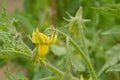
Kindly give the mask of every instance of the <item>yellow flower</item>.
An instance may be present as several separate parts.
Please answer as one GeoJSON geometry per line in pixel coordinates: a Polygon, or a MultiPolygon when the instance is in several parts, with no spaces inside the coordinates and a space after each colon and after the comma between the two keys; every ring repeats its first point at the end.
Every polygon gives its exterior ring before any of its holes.
{"type": "Polygon", "coordinates": [[[32,42],[38,44],[48,44],[49,42],[49,40],[47,36],[42,33],[41,34],[37,28],[33,33],[32,36],[32,42]]]}
{"type": "Polygon", "coordinates": [[[38,31],[40,30],[36,29],[32,34],[32,42],[36,44],[37,44],[37,48],[38,56],[42,59],[47,55],[49,47],[49,44],[52,44],[56,42],[57,36],[55,32],[50,36],[52,37],[49,37],[44,34],[38,31]]]}
{"type": "Polygon", "coordinates": [[[67,14],[69,17],[69,19],[64,18],[65,20],[69,22],[69,24],[68,25],[71,32],[74,37],[78,39],[78,37],[80,37],[81,32],[79,32],[85,28],[85,26],[84,22],[86,22],[91,21],[87,19],[83,19],[82,12],[82,7],[80,7],[76,13],[75,16],[71,16],[68,12],[67,14]]]}
{"type": "Polygon", "coordinates": [[[55,31],[51,36],[50,41],[49,43],[52,44],[56,42],[57,36],[55,31]]]}
{"type": "Polygon", "coordinates": [[[48,45],[46,44],[42,44],[44,45],[38,45],[38,51],[40,58],[44,58],[48,52],[48,45]]]}
{"type": "Polygon", "coordinates": [[[77,36],[77,31],[75,30],[77,30],[75,25],[74,24],[73,22],[69,27],[70,31],[72,32],[74,36],[77,36]]]}

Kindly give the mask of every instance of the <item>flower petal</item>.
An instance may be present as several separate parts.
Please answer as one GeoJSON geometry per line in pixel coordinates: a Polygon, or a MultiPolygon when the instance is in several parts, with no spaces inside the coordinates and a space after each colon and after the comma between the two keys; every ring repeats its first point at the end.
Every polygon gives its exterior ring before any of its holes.
{"type": "Polygon", "coordinates": [[[51,38],[49,44],[52,44],[56,42],[57,38],[56,32],[55,34],[54,32],[51,36],[51,38]]]}
{"type": "Polygon", "coordinates": [[[42,58],[44,58],[48,52],[48,45],[46,44],[42,45],[38,45],[38,55],[42,58]]]}
{"type": "Polygon", "coordinates": [[[49,40],[47,36],[42,33],[41,34],[37,28],[33,33],[32,36],[32,42],[38,44],[48,44],[49,40]]]}

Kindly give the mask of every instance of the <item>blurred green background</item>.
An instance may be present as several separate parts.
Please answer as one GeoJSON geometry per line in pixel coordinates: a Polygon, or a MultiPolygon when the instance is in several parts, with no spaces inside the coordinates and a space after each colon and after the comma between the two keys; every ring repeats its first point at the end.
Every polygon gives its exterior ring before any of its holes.
{"type": "MultiPolygon", "coordinates": [[[[48,26],[53,25],[57,28],[64,32],[69,33],[68,29],[70,28],[66,27],[65,27],[68,23],[63,18],[63,17],[68,18],[67,14],[65,13],[66,11],[72,15],[73,17],[81,5],[83,8],[83,18],[85,19],[89,19],[90,21],[85,23],[87,29],[85,31],[85,36],[86,36],[90,59],[94,67],[96,73],[100,74],[99,73],[100,70],[104,72],[102,74],[99,78],[99,80],[120,80],[120,75],[119,71],[120,71],[120,67],[117,67],[119,70],[115,71],[111,71],[110,67],[116,64],[120,64],[120,0],[0,0],[0,5],[5,7],[8,15],[10,19],[14,18],[15,19],[14,23],[13,23],[17,31],[18,32],[22,34],[22,40],[27,44],[29,48],[33,49],[35,46],[31,41],[28,36],[32,34],[33,30],[37,27],[39,28],[42,33],[48,26]]],[[[0,76],[0,80],[5,80],[5,77],[9,80],[10,75],[20,77],[26,77],[31,80],[37,80],[47,76],[54,75],[55,75],[53,72],[46,68],[42,65],[38,64],[40,65],[33,66],[30,61],[24,57],[17,57],[10,59],[6,59],[0,58],[0,75],[4,76],[0,76]],[[4,74],[5,66],[9,68],[11,73],[4,74]]],[[[50,47],[49,53],[47,56],[47,61],[51,63],[60,69],[64,71],[65,69],[65,52],[66,54],[64,39],[60,35],[57,42],[57,43],[51,46],[50,47]]],[[[87,67],[85,63],[82,59],[81,57],[75,49],[71,46],[71,57],[74,69],[74,70],[71,71],[75,74],[74,75],[78,77],[79,77],[82,73],[84,77],[89,77],[87,67]]],[[[1,49],[2,45],[1,47],[2,42],[0,42],[1,49]]]]}

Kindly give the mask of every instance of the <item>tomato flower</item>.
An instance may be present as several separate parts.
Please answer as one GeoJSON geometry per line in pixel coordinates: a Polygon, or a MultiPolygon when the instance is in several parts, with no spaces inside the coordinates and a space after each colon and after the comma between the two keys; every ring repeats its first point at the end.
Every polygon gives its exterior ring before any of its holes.
{"type": "Polygon", "coordinates": [[[49,44],[52,44],[56,42],[57,36],[55,32],[51,35],[51,37],[48,36],[38,31],[40,30],[36,29],[37,30],[33,31],[32,36],[32,42],[36,44],[37,46],[37,48],[38,56],[42,59],[47,55],[49,47],[49,44]]]}

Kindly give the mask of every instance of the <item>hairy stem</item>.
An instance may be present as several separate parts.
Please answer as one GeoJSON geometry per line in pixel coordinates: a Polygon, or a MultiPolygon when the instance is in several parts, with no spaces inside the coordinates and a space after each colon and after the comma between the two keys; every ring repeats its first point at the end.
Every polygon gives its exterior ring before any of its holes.
{"type": "Polygon", "coordinates": [[[88,67],[91,74],[93,80],[97,80],[95,73],[95,72],[89,59],[83,52],[80,47],[76,44],[76,41],[75,43],[73,39],[72,39],[64,33],[56,29],[52,29],[50,30],[55,30],[62,35],[69,38],[70,41],[73,45],[79,52],[85,61],[88,67]]]}
{"type": "Polygon", "coordinates": [[[60,76],[61,76],[65,73],[63,72],[57,68],[43,60],[42,59],[42,63],[47,67],[53,71],[60,76]]]}

